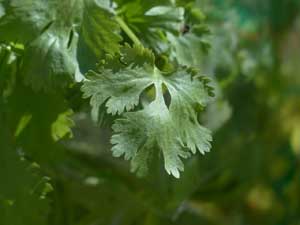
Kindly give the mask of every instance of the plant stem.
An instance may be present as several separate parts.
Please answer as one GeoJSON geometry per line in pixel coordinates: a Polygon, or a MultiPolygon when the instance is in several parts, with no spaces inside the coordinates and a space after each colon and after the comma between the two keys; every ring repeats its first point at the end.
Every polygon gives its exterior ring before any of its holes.
{"type": "Polygon", "coordinates": [[[128,36],[133,42],[134,44],[138,45],[142,45],[142,44],[139,39],[134,33],[128,26],[123,19],[117,16],[116,19],[116,20],[119,24],[122,29],[128,36]]]}

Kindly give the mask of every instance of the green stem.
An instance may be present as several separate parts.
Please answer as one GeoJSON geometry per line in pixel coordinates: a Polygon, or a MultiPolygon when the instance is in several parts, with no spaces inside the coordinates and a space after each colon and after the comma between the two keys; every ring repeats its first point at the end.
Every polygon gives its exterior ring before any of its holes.
{"type": "Polygon", "coordinates": [[[123,19],[117,16],[116,19],[116,20],[119,24],[122,29],[128,36],[133,42],[134,44],[138,45],[142,45],[142,44],[139,39],[134,33],[128,26],[123,19]]]}

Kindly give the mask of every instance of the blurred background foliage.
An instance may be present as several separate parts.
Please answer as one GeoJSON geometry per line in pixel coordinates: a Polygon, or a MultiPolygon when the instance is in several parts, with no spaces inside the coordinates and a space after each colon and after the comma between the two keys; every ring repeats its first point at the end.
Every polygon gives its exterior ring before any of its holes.
{"type": "MultiPolygon", "coordinates": [[[[38,186],[40,195],[48,195],[48,200],[38,204],[47,204],[49,222],[44,221],[38,224],[66,225],[202,225],[300,225],[300,61],[300,0],[178,0],[177,4],[186,8],[184,30],[184,35],[178,36],[171,25],[165,28],[170,30],[166,38],[174,44],[170,50],[164,42],[156,42],[160,34],[154,28],[161,25],[155,19],[135,24],[133,19],[143,15],[143,9],[134,11],[126,17],[133,30],[142,35],[149,34],[143,44],[154,49],[158,54],[168,51],[181,63],[200,68],[203,73],[212,77],[216,92],[215,99],[201,116],[201,121],[214,132],[212,151],[204,156],[197,155],[185,162],[185,171],[179,180],[172,178],[167,175],[159,162],[153,168],[150,175],[144,178],[138,178],[131,173],[127,162],[111,157],[109,138],[111,131],[108,125],[101,129],[90,118],[88,104],[82,99],[76,84],[65,93],[47,94],[36,95],[30,88],[19,85],[10,102],[11,113],[20,115],[13,118],[22,118],[23,124],[32,119],[39,121],[26,126],[26,132],[19,132],[16,145],[30,150],[30,155],[34,155],[34,160],[43,165],[41,172],[46,175],[38,186]],[[57,119],[57,113],[63,122],[73,126],[73,139],[56,142],[54,140],[66,135],[71,135],[70,130],[55,128],[53,124],[57,119]],[[74,124],[66,118],[71,114],[69,107],[73,109],[74,124]],[[28,106],[38,116],[27,115],[28,106]],[[51,138],[49,127],[57,138],[51,138]],[[22,96],[22,102],[18,101],[18,96],[22,96]],[[56,105],[54,112],[51,104],[56,105]],[[68,99],[68,105],[63,100],[68,99]],[[44,120],[45,115],[50,119],[44,120]]],[[[130,1],[120,0],[116,3],[124,6],[120,13],[126,12],[126,7],[149,7],[159,4],[168,4],[170,1],[130,1]]],[[[10,68],[0,67],[2,73],[11,74],[17,58],[10,54],[9,60],[10,68]]],[[[15,82],[15,78],[4,79],[0,75],[0,87],[8,87],[7,82],[15,82]]],[[[1,225],[23,225],[23,221],[9,222],[5,221],[1,225]]],[[[3,88],[3,96],[9,96],[10,88],[3,88]]],[[[10,192],[4,186],[1,179],[1,193],[10,192]]],[[[20,46],[13,46],[16,55],[22,50],[20,46]]],[[[41,219],[31,215],[32,225],[41,219]]],[[[10,123],[22,130],[18,120],[10,123]]],[[[1,172],[5,171],[5,163],[0,160],[1,172]]],[[[4,173],[14,177],[21,173],[12,174],[9,169],[4,173]]],[[[24,199],[24,202],[37,201],[32,195],[32,199],[24,199]]],[[[9,216],[10,212],[2,209],[3,215],[9,216]]],[[[104,124],[111,124],[111,118],[106,119],[104,124]]],[[[0,118],[2,127],[7,118],[0,118]]],[[[36,183],[34,175],[31,180],[36,183]]]]}

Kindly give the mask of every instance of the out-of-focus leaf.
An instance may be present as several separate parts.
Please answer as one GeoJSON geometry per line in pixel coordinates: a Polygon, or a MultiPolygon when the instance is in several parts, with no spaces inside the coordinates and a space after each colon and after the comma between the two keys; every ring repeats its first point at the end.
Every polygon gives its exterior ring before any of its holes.
{"type": "Polygon", "coordinates": [[[67,137],[72,138],[73,136],[71,128],[74,126],[74,123],[72,119],[69,117],[73,115],[73,114],[72,110],[68,110],[58,115],[57,120],[52,124],[51,129],[52,137],[54,141],[57,141],[67,136],[67,137]]]}
{"type": "Polygon", "coordinates": [[[3,225],[9,224],[18,225],[29,225],[36,224],[47,225],[47,220],[49,203],[45,196],[44,188],[50,180],[45,177],[40,176],[37,169],[30,163],[24,159],[22,155],[18,154],[16,145],[13,142],[13,130],[9,122],[8,110],[5,110],[2,100],[0,98],[0,166],[1,164],[0,175],[1,182],[0,189],[0,224],[3,225]]]}
{"type": "Polygon", "coordinates": [[[0,18],[0,25],[1,41],[17,41],[26,44],[23,67],[23,73],[26,82],[38,90],[42,89],[51,90],[51,88],[64,87],[73,80],[81,81],[83,77],[80,71],[77,58],[78,44],[78,39],[81,37],[90,50],[98,57],[102,57],[106,53],[113,53],[118,51],[120,38],[118,34],[118,26],[113,19],[114,12],[109,6],[109,1],[85,0],[76,1],[74,0],[55,1],[29,0],[14,0],[10,1],[1,1],[1,7],[7,12],[4,16],[0,18]]]}
{"type": "Polygon", "coordinates": [[[18,57],[17,53],[14,51],[11,45],[4,44],[0,44],[0,96],[6,97],[10,95],[14,88],[16,77],[17,68],[18,60],[17,62],[18,57]]]}
{"type": "Polygon", "coordinates": [[[166,50],[167,45],[166,38],[166,32],[175,33],[175,34],[179,33],[183,21],[184,15],[184,8],[180,7],[176,7],[168,1],[159,3],[162,5],[158,5],[156,1],[150,1],[145,4],[142,0],[137,0],[135,1],[130,1],[120,7],[119,12],[123,17],[125,21],[128,25],[136,34],[143,42],[146,46],[150,47],[159,52],[166,50]],[[133,8],[136,10],[131,10],[133,8]]]}

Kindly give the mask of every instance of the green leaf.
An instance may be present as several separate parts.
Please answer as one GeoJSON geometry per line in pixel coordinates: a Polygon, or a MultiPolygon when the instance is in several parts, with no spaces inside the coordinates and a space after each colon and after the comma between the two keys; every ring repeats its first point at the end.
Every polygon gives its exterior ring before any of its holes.
{"type": "MultiPolygon", "coordinates": [[[[135,65],[130,63],[117,71],[114,71],[101,67],[98,72],[89,72],[89,80],[85,82],[82,88],[85,97],[91,97],[91,104],[95,114],[104,103],[107,108],[107,112],[113,114],[121,114],[125,112],[121,118],[116,120],[113,126],[114,134],[111,141],[113,145],[112,151],[114,156],[119,156],[124,155],[126,159],[132,159],[132,170],[142,174],[147,172],[148,166],[155,149],[158,149],[162,154],[164,158],[166,171],[176,177],[179,178],[179,171],[183,171],[184,167],[181,158],[186,158],[190,156],[190,152],[195,153],[197,149],[203,154],[209,151],[211,138],[210,131],[200,125],[198,121],[198,108],[204,107],[209,100],[208,91],[198,75],[186,68],[179,68],[175,71],[167,73],[160,71],[153,63],[149,63],[147,53],[140,60],[144,59],[145,64],[135,65]],[[153,101],[149,103],[145,103],[141,110],[134,110],[142,98],[142,94],[149,87],[155,88],[155,96],[153,101]],[[169,92],[171,104],[168,106],[163,96],[165,92],[169,92]]],[[[135,46],[136,51],[140,48],[135,46]]],[[[122,59],[124,55],[119,56],[122,59]]]]}
{"type": "Polygon", "coordinates": [[[67,136],[67,137],[72,138],[73,136],[71,128],[74,127],[74,122],[69,117],[73,115],[73,111],[72,110],[68,110],[58,115],[57,120],[51,125],[52,137],[54,141],[57,141],[67,136]]]}
{"type": "Polygon", "coordinates": [[[150,1],[146,3],[140,0],[135,1],[131,1],[126,4],[123,4],[121,8],[118,10],[120,14],[128,25],[138,37],[142,40],[143,44],[152,48],[158,52],[163,52],[166,48],[166,32],[170,32],[175,34],[179,33],[181,25],[183,21],[184,17],[184,8],[180,7],[176,7],[168,1],[164,1],[160,2],[150,1]],[[134,8],[136,10],[131,10],[134,8]]]}
{"type": "Polygon", "coordinates": [[[202,56],[203,58],[204,53],[207,53],[210,46],[209,42],[202,37],[197,35],[193,33],[189,33],[182,35],[177,36],[171,33],[168,33],[167,36],[168,39],[171,44],[171,55],[170,53],[171,58],[175,59],[179,64],[189,66],[200,66],[202,61],[203,61],[202,56]]]}
{"type": "Polygon", "coordinates": [[[186,6],[184,22],[181,29],[180,33],[175,33],[168,32],[167,37],[170,47],[170,57],[176,60],[179,64],[189,66],[195,66],[197,67],[201,66],[202,59],[203,55],[207,53],[210,48],[210,45],[206,37],[210,32],[207,26],[204,22],[205,17],[201,10],[195,4],[191,3],[186,6]]]}
{"type": "Polygon", "coordinates": [[[46,225],[49,207],[49,203],[47,199],[45,199],[47,185],[49,186],[48,180],[38,174],[35,174],[31,168],[29,163],[25,161],[21,161],[17,156],[13,149],[8,149],[4,150],[2,149],[0,153],[1,159],[1,167],[0,178],[2,182],[0,189],[0,224],[27,225],[37,224],[46,225]]]}
{"type": "Polygon", "coordinates": [[[10,95],[14,88],[16,78],[16,74],[18,61],[18,55],[14,50],[11,45],[4,44],[0,44],[0,97],[7,97],[10,95]]]}
{"type": "Polygon", "coordinates": [[[109,7],[110,1],[106,0],[101,1],[97,0],[56,0],[52,1],[34,0],[14,0],[10,1],[3,1],[0,5],[7,13],[0,20],[0,41],[16,41],[26,44],[23,67],[23,72],[26,82],[30,84],[37,90],[43,89],[47,90],[58,87],[63,87],[74,80],[80,81],[84,78],[80,72],[77,54],[78,48],[80,43],[84,43],[96,57],[101,57],[106,53],[113,53],[118,51],[120,38],[118,34],[118,26],[113,19],[114,14],[111,8],[109,7]],[[80,38],[83,42],[78,42],[80,38]]]}
{"type": "Polygon", "coordinates": [[[18,124],[16,129],[15,134],[15,135],[13,136],[18,137],[27,126],[30,122],[32,118],[32,115],[28,113],[29,114],[24,114],[21,118],[18,124]]]}
{"type": "MultiPolygon", "coordinates": [[[[133,109],[139,102],[139,96],[146,87],[151,85],[151,79],[141,77],[145,74],[136,73],[136,76],[142,78],[139,80],[130,80],[133,72],[129,67],[141,67],[146,64],[154,65],[154,56],[152,52],[136,45],[132,48],[127,44],[120,49],[120,56],[112,56],[108,55],[106,61],[99,65],[99,70],[103,71],[99,78],[87,86],[83,86],[84,93],[83,97],[87,98],[91,96],[92,114],[93,119],[97,122],[99,115],[99,108],[109,97],[114,96],[107,101],[106,106],[108,107],[107,112],[113,114],[121,114],[125,109],[128,111],[133,109]],[[111,78],[114,73],[121,70],[125,70],[129,72],[129,74],[116,77],[114,81],[111,78]],[[122,85],[115,86],[117,82],[122,85]]],[[[93,79],[99,75],[91,70],[87,75],[93,79]]]]}
{"type": "Polygon", "coordinates": [[[0,172],[0,178],[1,182],[0,189],[0,224],[3,225],[9,224],[16,225],[34,225],[32,224],[46,225],[49,207],[49,203],[47,199],[45,199],[46,191],[46,186],[49,186],[49,179],[40,175],[35,165],[24,159],[22,152],[18,150],[13,140],[13,134],[14,132],[8,119],[10,116],[5,106],[0,98],[0,147],[0,163],[1,167],[0,172]]]}
{"type": "Polygon", "coordinates": [[[67,33],[61,32],[59,30],[55,31],[53,27],[50,28],[27,46],[24,56],[24,61],[22,69],[22,74],[24,75],[26,84],[30,85],[37,90],[43,89],[49,91],[57,87],[65,87],[76,77],[80,79],[81,75],[79,70],[79,66],[76,57],[75,47],[77,40],[73,39],[73,46],[70,48],[64,44],[68,42],[68,37],[67,33]]]}
{"type": "Polygon", "coordinates": [[[107,0],[85,0],[85,8],[81,11],[83,11],[83,15],[80,35],[81,35],[88,46],[94,53],[98,58],[107,53],[112,54],[119,51],[119,42],[121,41],[121,37],[118,35],[119,27],[113,18],[114,12],[110,5],[111,1],[107,0]]]}
{"type": "Polygon", "coordinates": [[[210,47],[209,43],[205,37],[209,32],[208,28],[203,22],[205,18],[203,13],[195,3],[184,4],[185,7],[179,7],[169,2],[165,2],[160,5],[151,1],[146,5],[137,0],[123,5],[118,11],[120,15],[124,17],[124,20],[136,35],[140,38],[144,45],[150,47],[155,50],[156,53],[168,53],[171,59],[182,65],[193,66],[200,66],[202,54],[206,53],[210,47]],[[136,10],[132,10],[133,7],[136,10]]]}
{"type": "Polygon", "coordinates": [[[0,224],[26,225],[39,224],[47,224],[48,208],[49,208],[48,201],[45,197],[44,191],[43,189],[50,185],[47,180],[32,170],[29,163],[24,160],[21,160],[14,149],[4,147],[6,143],[0,142],[1,147],[0,158],[1,165],[0,178],[2,182],[0,189],[0,224]]]}
{"type": "Polygon", "coordinates": [[[23,151],[35,161],[42,165],[46,165],[54,163],[63,157],[64,152],[62,146],[57,141],[62,138],[67,136],[70,137],[73,123],[70,119],[71,112],[67,103],[62,94],[58,92],[56,93],[40,93],[38,94],[30,88],[19,82],[17,85],[16,89],[11,96],[9,96],[7,105],[5,107],[9,112],[11,123],[14,128],[14,135],[16,139],[17,145],[21,147],[23,151]]]}

